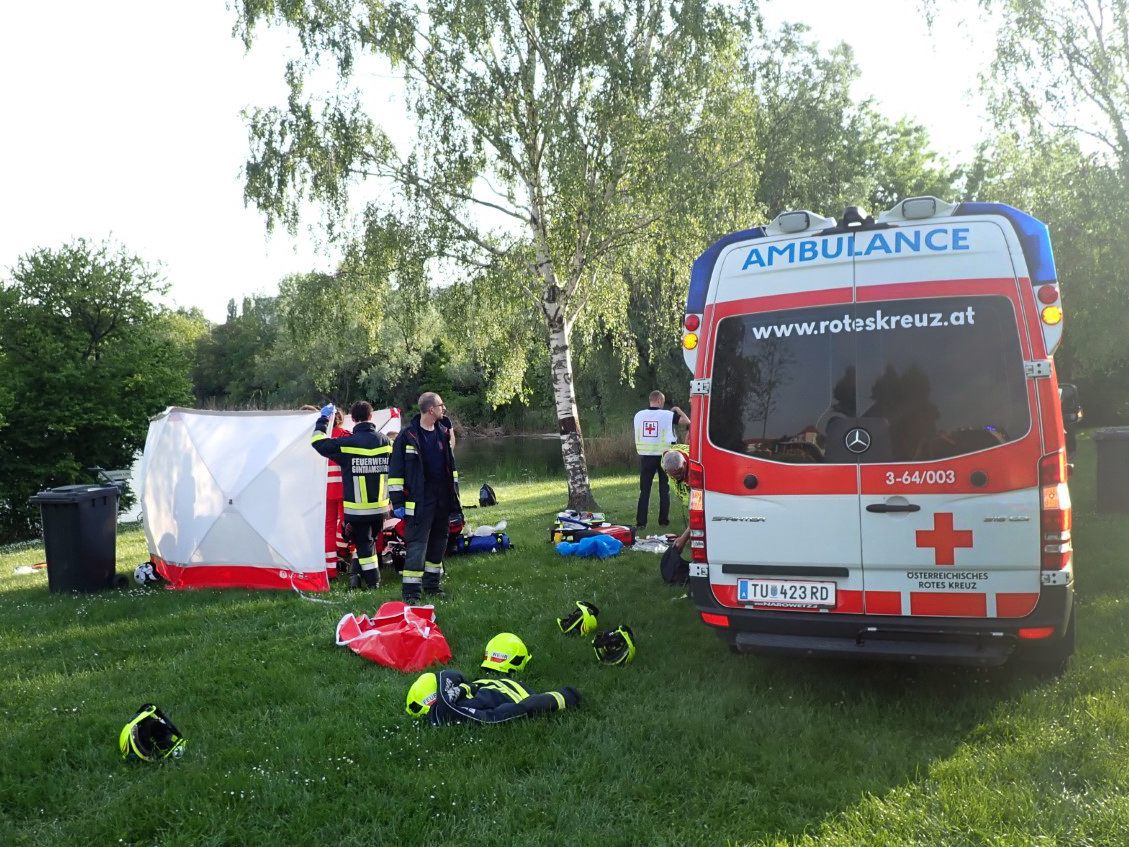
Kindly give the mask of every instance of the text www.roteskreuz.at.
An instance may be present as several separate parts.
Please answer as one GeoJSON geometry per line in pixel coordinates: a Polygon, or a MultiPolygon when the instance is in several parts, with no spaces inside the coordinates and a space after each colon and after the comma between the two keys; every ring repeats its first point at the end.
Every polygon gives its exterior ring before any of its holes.
{"type": "Polygon", "coordinates": [[[781,323],[751,328],[753,338],[761,339],[823,334],[835,334],[847,332],[875,332],[889,330],[974,325],[976,313],[971,305],[963,309],[946,314],[942,312],[921,312],[901,314],[884,314],[880,308],[871,316],[853,316],[845,313],[842,318],[814,321],[781,323]]]}

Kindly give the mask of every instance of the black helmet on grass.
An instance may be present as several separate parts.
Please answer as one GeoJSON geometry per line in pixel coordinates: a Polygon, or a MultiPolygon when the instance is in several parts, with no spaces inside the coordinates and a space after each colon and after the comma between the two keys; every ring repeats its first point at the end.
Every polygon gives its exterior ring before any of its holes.
{"type": "Polygon", "coordinates": [[[155,704],[144,704],[122,730],[119,737],[119,746],[123,759],[153,762],[170,757],[179,758],[183,753],[187,741],[169,718],[155,704]]]}
{"type": "Polygon", "coordinates": [[[593,648],[599,661],[606,664],[617,665],[624,665],[629,663],[633,660],[636,650],[633,633],[630,627],[621,625],[614,630],[608,630],[597,635],[593,641],[593,648]]]}

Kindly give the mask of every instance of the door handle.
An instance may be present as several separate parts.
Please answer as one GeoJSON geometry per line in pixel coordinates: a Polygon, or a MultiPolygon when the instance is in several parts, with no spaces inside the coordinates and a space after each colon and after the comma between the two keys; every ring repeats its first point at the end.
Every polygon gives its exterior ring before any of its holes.
{"type": "Polygon", "coordinates": [[[880,503],[876,504],[870,504],[865,507],[868,512],[879,513],[907,513],[920,511],[921,507],[916,504],[889,504],[880,503]]]}

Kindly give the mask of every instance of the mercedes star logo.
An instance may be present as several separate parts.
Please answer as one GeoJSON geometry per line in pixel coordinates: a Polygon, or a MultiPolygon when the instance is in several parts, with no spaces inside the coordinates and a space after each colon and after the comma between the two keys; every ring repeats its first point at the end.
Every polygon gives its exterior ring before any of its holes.
{"type": "Polygon", "coordinates": [[[851,453],[860,454],[868,450],[871,445],[871,435],[867,430],[860,428],[854,428],[848,432],[845,438],[845,446],[851,453]]]}

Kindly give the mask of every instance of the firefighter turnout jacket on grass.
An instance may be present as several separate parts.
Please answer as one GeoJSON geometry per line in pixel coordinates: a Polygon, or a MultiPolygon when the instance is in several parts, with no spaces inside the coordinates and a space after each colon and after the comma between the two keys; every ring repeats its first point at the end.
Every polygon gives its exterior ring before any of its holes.
{"type": "Polygon", "coordinates": [[[428,714],[429,723],[438,726],[472,721],[481,723],[496,724],[532,715],[558,711],[579,705],[580,695],[575,689],[568,687],[538,694],[512,679],[483,679],[468,681],[459,671],[440,671],[438,675],[438,697],[428,714]]]}
{"type": "Polygon", "coordinates": [[[340,466],[344,501],[343,506],[345,521],[351,525],[360,568],[368,586],[375,586],[379,580],[379,563],[375,548],[375,538],[391,506],[388,495],[387,475],[393,447],[387,436],[378,431],[371,421],[355,423],[352,435],[333,439],[327,435],[329,419],[322,415],[316,423],[312,438],[312,445],[316,451],[340,466]]]}
{"type": "Polygon", "coordinates": [[[388,482],[392,508],[403,509],[407,550],[405,566],[402,575],[403,601],[410,603],[418,601],[421,591],[438,595],[443,572],[443,562],[448,541],[448,522],[450,514],[461,512],[458,475],[450,438],[450,429],[438,421],[433,430],[424,430],[419,414],[401,432],[393,446],[388,482]]]}

